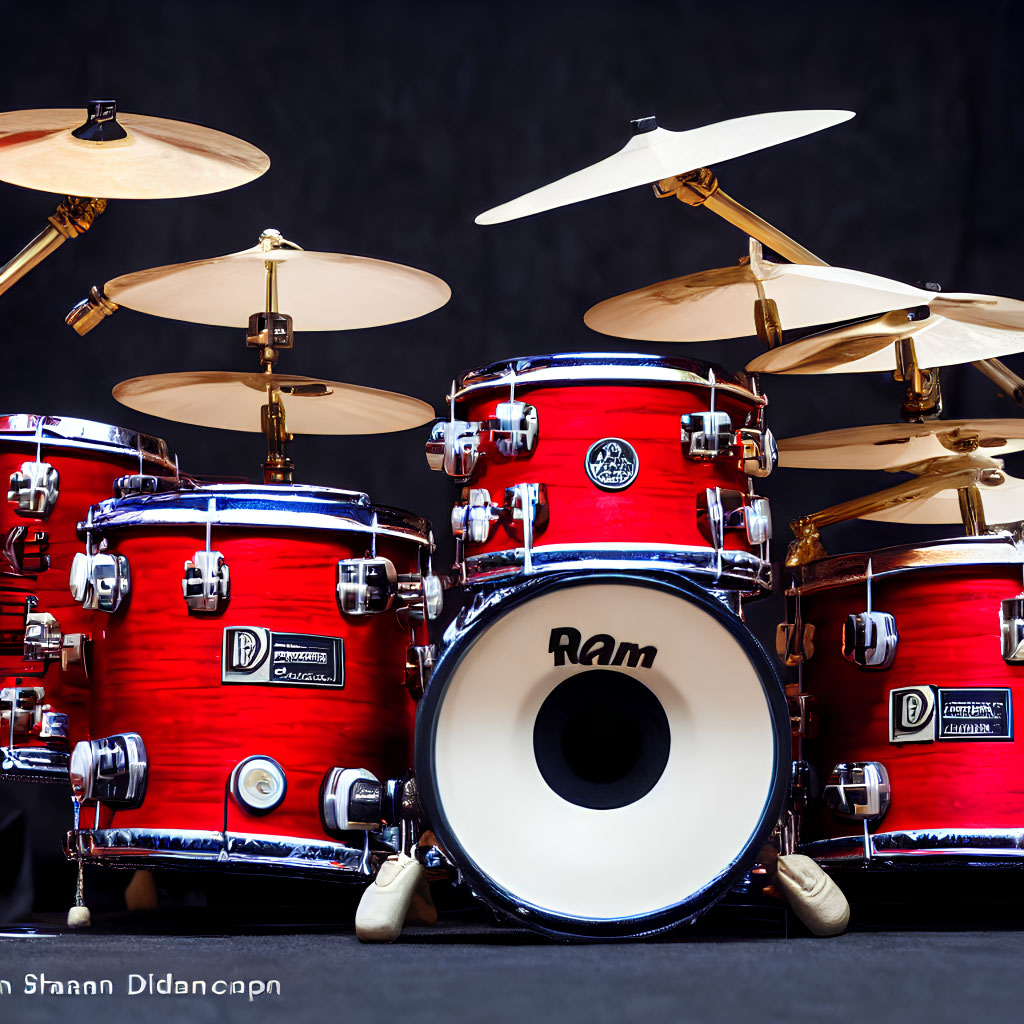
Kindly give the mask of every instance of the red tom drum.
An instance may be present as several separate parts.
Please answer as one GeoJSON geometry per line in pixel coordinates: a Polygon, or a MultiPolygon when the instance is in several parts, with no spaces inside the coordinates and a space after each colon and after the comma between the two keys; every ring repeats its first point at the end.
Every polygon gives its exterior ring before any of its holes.
{"type": "Polygon", "coordinates": [[[301,486],[213,485],[119,498],[96,506],[82,527],[86,545],[71,576],[80,599],[90,606],[96,668],[90,712],[91,740],[77,745],[71,755],[72,785],[83,797],[101,804],[96,828],[70,834],[69,851],[106,864],[225,865],[363,877],[370,869],[373,851],[385,850],[382,827],[388,780],[399,779],[412,768],[412,725],[423,672],[432,663],[425,637],[424,607],[435,613],[440,595],[428,570],[429,528],[420,517],[371,504],[365,493],[301,486]]]}
{"type": "Polygon", "coordinates": [[[126,475],[168,476],[176,472],[164,440],[89,420],[29,414],[0,415],[0,476],[6,485],[6,498],[0,508],[0,666],[0,745],[10,752],[2,770],[13,778],[66,780],[67,744],[87,735],[86,650],[91,627],[90,617],[68,593],[69,570],[79,545],[76,526],[90,505],[112,495],[116,479],[126,475]]]}
{"type": "Polygon", "coordinates": [[[460,547],[459,561],[467,579],[479,580],[518,573],[591,567],[681,570],[710,588],[755,593],[771,586],[767,547],[771,523],[767,501],[754,495],[752,477],[767,476],[774,463],[774,443],[763,422],[766,401],[745,379],[691,360],[640,355],[584,353],[517,358],[462,373],[450,398],[450,419],[436,422],[427,445],[428,462],[465,485],[451,522],[460,547]]]}
{"type": "Polygon", "coordinates": [[[906,858],[948,857],[958,861],[1024,857],[1024,741],[1018,736],[1013,714],[1024,699],[1024,630],[1021,551],[1008,534],[980,536],[829,558],[796,569],[789,596],[802,630],[813,624],[813,651],[802,667],[803,719],[810,722],[802,752],[816,774],[822,799],[810,804],[803,830],[804,851],[823,861],[906,858]]]}

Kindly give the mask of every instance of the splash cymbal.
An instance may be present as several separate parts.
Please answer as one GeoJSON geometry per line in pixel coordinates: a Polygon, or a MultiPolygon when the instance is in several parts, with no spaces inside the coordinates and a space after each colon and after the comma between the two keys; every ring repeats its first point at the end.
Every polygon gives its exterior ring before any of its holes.
{"type": "MultiPolygon", "coordinates": [[[[867,520],[922,525],[958,524],[964,522],[957,489],[951,487],[926,496],[906,500],[880,511],[863,514],[858,517],[867,520]]],[[[1014,523],[1024,520],[1024,480],[1000,472],[978,482],[976,486],[984,512],[985,521],[989,526],[1014,523]]]]}
{"type": "Polygon", "coordinates": [[[897,368],[895,341],[899,338],[912,338],[918,364],[923,370],[996,358],[1024,350],[1024,333],[981,326],[934,315],[922,321],[908,322],[905,317],[898,323],[900,313],[893,313],[874,324],[855,324],[820,333],[764,352],[747,365],[748,371],[786,374],[816,374],[891,371],[897,368]]]}
{"type": "Polygon", "coordinates": [[[426,403],[406,395],[344,383],[294,375],[223,371],[191,371],[138,377],[118,384],[112,391],[116,400],[132,409],[158,417],[201,426],[261,433],[261,409],[267,402],[267,387],[276,389],[285,410],[287,432],[294,434],[361,434],[399,431],[422,425],[434,417],[434,410],[426,403]]]}
{"type": "Polygon", "coordinates": [[[837,110],[807,110],[774,112],[736,118],[686,131],[677,132],[658,127],[651,117],[634,123],[638,131],[623,148],[607,158],[478,215],[474,221],[481,225],[500,223],[637,186],[645,185],[770,147],[831,127],[854,117],[853,112],[837,110]]]}
{"type": "Polygon", "coordinates": [[[160,317],[218,326],[247,327],[250,315],[266,307],[267,261],[276,263],[277,309],[292,316],[296,331],[344,330],[379,326],[416,318],[443,306],[452,295],[449,286],[438,277],[411,267],[366,257],[282,247],[267,249],[259,245],[247,250],[213,258],[153,268],[117,277],[104,286],[105,295],[117,304],[160,317]]]}
{"type": "Polygon", "coordinates": [[[795,330],[928,305],[934,315],[993,328],[1024,329],[1024,302],[1010,298],[962,293],[938,293],[875,275],[839,267],[776,263],[759,258],[754,246],[750,263],[700,272],[657,283],[604,300],[588,310],[583,319],[591,329],[612,336],[644,341],[697,342],[755,336],[755,302],[761,298],[775,301],[783,330],[795,330]]]}
{"type": "Polygon", "coordinates": [[[269,158],[256,147],[225,133],[199,125],[145,115],[119,112],[101,120],[109,135],[120,134],[109,125],[123,129],[124,137],[98,142],[72,134],[87,122],[95,124],[89,111],[78,109],[35,109],[0,113],[0,179],[33,190],[84,197],[143,199],[176,198],[216,192],[240,186],[262,175],[269,168],[269,158]]]}
{"type": "Polygon", "coordinates": [[[991,457],[1024,450],[1024,419],[981,419],[977,420],[935,420],[923,423],[877,424],[862,427],[841,429],[778,440],[779,466],[791,468],[877,470],[895,471],[905,467],[955,454],[964,454],[976,451],[991,457]]]}

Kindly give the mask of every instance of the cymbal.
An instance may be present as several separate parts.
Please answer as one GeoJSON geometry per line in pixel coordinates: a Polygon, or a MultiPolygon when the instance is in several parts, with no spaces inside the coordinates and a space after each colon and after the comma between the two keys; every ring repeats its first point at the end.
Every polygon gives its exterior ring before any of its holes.
{"type": "Polygon", "coordinates": [[[426,403],[406,395],[339,382],[293,375],[224,371],[189,371],[139,377],[122,382],[113,389],[115,399],[132,409],[158,417],[201,426],[261,433],[261,409],[267,402],[267,386],[277,389],[285,409],[287,432],[294,434],[360,434],[399,431],[422,425],[434,417],[434,410],[426,403]]]}
{"type": "Polygon", "coordinates": [[[930,460],[977,450],[986,455],[995,456],[1024,450],[1024,418],[1013,419],[937,420],[920,423],[876,424],[862,427],[841,429],[778,440],[779,466],[791,468],[873,470],[893,471],[930,460]]]}
{"type": "Polygon", "coordinates": [[[933,315],[925,320],[911,323],[904,319],[897,332],[880,326],[855,324],[823,332],[764,352],[749,363],[746,368],[752,372],[811,374],[889,371],[897,369],[895,343],[898,337],[912,337],[918,364],[922,370],[995,358],[1024,351],[1024,333],[976,325],[933,315]]]}
{"type": "Polygon", "coordinates": [[[264,249],[260,246],[218,257],[148,269],[114,278],[103,287],[106,295],[117,304],[157,316],[219,326],[247,327],[250,315],[266,307],[266,261],[277,262],[277,309],[291,316],[296,330],[307,331],[356,329],[395,323],[419,317],[444,305],[452,295],[449,286],[437,276],[407,266],[366,257],[289,248],[264,249]]]}
{"type": "Polygon", "coordinates": [[[84,141],[71,133],[82,126],[88,113],[83,109],[35,109],[0,113],[0,180],[35,190],[82,197],[144,199],[175,198],[211,193],[240,186],[262,175],[269,168],[269,158],[257,148],[228,134],[195,124],[137,114],[116,112],[117,123],[128,133],[126,138],[102,142],[84,141]]]}
{"type": "Polygon", "coordinates": [[[655,126],[652,130],[639,130],[622,149],[601,161],[478,215],[474,221],[481,225],[496,224],[641,185],[645,185],[783,143],[841,123],[853,117],[853,112],[837,110],[800,110],[766,113],[732,119],[686,131],[676,132],[655,126]]]}
{"type": "Polygon", "coordinates": [[[967,293],[938,293],[871,274],[839,267],[776,263],[756,257],[748,264],[703,271],[657,283],[604,300],[591,308],[584,316],[585,324],[596,331],[617,337],[648,341],[695,342],[747,337],[755,335],[754,303],[760,298],[775,300],[783,330],[794,330],[927,305],[935,315],[979,325],[1024,330],[1024,302],[1008,298],[967,293]]]}
{"type": "MultiPolygon", "coordinates": [[[[908,500],[885,510],[866,514],[859,517],[868,520],[923,525],[959,524],[963,522],[957,490],[950,488],[925,497],[908,500]]],[[[993,478],[995,482],[982,481],[977,484],[987,525],[1018,523],[1024,519],[1024,480],[1000,472],[993,478]]]]}

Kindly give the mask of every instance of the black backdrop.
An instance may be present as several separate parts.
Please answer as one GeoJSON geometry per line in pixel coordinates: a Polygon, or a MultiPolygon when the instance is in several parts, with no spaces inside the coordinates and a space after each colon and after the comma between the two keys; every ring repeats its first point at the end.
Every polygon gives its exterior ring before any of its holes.
{"type": "MultiPolygon", "coordinates": [[[[271,171],[249,186],[213,196],[171,201],[115,202],[86,236],[69,244],[0,299],[3,345],[0,408],[78,416],[126,425],[166,438],[187,471],[259,477],[260,436],[204,430],[142,416],[115,404],[109,389],[125,377],[176,370],[254,366],[241,332],[156,319],[125,310],[82,340],[62,323],[64,314],[94,284],[133,270],[244,249],[269,225],[306,248],[368,255],[431,270],[452,284],[453,298],[445,308],[415,322],[346,334],[300,334],[282,369],[410,393],[442,408],[449,381],[460,370],[511,355],[578,350],[678,352],[738,369],[760,349],[754,340],[683,346],[625,344],[586,330],[581,314],[600,299],[664,278],[732,263],[746,252],[745,237],[715,216],[634,190],[505,225],[481,229],[471,222],[478,212],[606,155],[626,142],[629,119],[654,113],[671,130],[773,109],[836,107],[858,112],[850,123],[717,168],[725,189],[830,262],[910,281],[938,281],[946,288],[1022,296],[1019,249],[1024,198],[1017,184],[1024,151],[1020,8],[1011,0],[961,3],[515,3],[180,2],[6,4],[3,108],[76,106],[92,96],[117,96],[122,109],[207,124],[256,143],[272,157],[271,171]]],[[[436,522],[442,562],[450,560],[451,481],[426,469],[423,429],[378,437],[300,439],[292,447],[300,481],[367,490],[375,502],[411,508],[436,522]]],[[[776,436],[896,419],[901,387],[884,375],[765,379],[776,436]]],[[[778,560],[793,516],[894,482],[883,474],[787,471],[763,483],[774,504],[778,560]]],[[[0,237],[11,254],[45,223],[53,198],[0,183],[0,237]]],[[[968,366],[944,373],[948,416],[1014,415],[1017,410],[968,366]]],[[[958,531],[849,523],[825,534],[830,551],[902,543],[958,531]]],[[[779,611],[778,598],[751,609],[754,626],[768,639],[779,611]]]]}
{"type": "MultiPolygon", "coordinates": [[[[653,113],[672,130],[770,109],[835,106],[859,114],[845,125],[718,167],[724,188],[832,263],[911,281],[939,281],[944,288],[1022,295],[1018,238],[1024,204],[1017,178],[1024,154],[1019,14],[1013,3],[832,5],[546,4],[247,2],[50,4],[20,7],[5,60],[4,108],[73,106],[94,95],[116,95],[123,109],[204,123],[250,140],[271,155],[271,171],[243,189],[194,199],[113,203],[90,233],[69,244],[0,299],[5,344],[0,408],[74,415],[127,425],[166,438],[189,472],[259,477],[260,436],[194,428],[137,414],[112,400],[111,385],[130,376],[187,369],[247,368],[256,364],[239,331],[162,320],[124,310],[82,340],[62,323],[64,314],[91,286],[128,271],[242,250],[271,225],[306,248],[370,255],[431,270],[453,286],[450,304],[421,320],[367,331],[301,334],[283,369],[411,393],[441,408],[449,382],[462,369],[512,355],[579,350],[678,352],[738,369],[760,349],[756,340],[678,346],[621,342],[587,330],[581,314],[597,300],[667,277],[732,263],[745,252],[745,237],[715,216],[633,190],[501,226],[476,227],[475,213],[608,154],[627,140],[629,119],[653,113]]],[[[301,439],[291,447],[300,481],[367,490],[375,502],[408,507],[433,519],[447,561],[452,482],[425,468],[423,429],[378,437],[301,439]]],[[[765,380],[776,436],[895,419],[901,389],[886,374],[765,380]]],[[[894,481],[883,474],[788,471],[763,484],[773,501],[780,558],[792,516],[894,481]]],[[[51,212],[51,197],[0,183],[0,236],[13,254],[51,212]]],[[[1016,409],[968,366],[943,374],[949,416],[1013,415],[1016,409]]],[[[913,541],[929,530],[854,523],[825,536],[832,551],[913,541]]]]}

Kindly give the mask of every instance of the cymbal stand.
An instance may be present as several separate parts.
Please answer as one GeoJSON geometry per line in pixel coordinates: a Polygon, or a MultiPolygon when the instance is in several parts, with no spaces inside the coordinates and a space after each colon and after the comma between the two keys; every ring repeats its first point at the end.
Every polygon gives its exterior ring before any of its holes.
{"type": "MultiPolygon", "coordinates": [[[[742,205],[722,190],[716,175],[711,168],[706,167],[663,179],[653,184],[654,193],[659,198],[675,197],[689,206],[703,206],[776,252],[791,263],[807,265],[828,266],[826,262],[777,228],[742,205]]],[[[987,359],[972,364],[1018,404],[1024,406],[1024,379],[1016,375],[998,359],[987,359]]],[[[937,368],[921,371],[926,376],[924,389],[912,395],[908,386],[902,408],[917,405],[942,410],[937,368]]],[[[770,349],[781,342],[770,330],[770,310],[755,309],[756,334],[770,349]],[[769,331],[763,334],[766,312],[769,331]]],[[[917,413],[921,417],[939,416],[939,411],[917,413]]]]}
{"type": "MultiPolygon", "coordinates": [[[[287,431],[284,405],[279,390],[270,382],[281,350],[293,348],[292,318],[288,315],[278,312],[278,288],[277,284],[278,260],[266,259],[265,264],[265,310],[250,316],[246,346],[259,349],[261,367],[268,379],[266,387],[267,403],[261,407],[261,428],[267,440],[267,457],[263,464],[264,484],[293,484],[294,464],[286,453],[286,445],[295,438],[287,431]]],[[[261,234],[260,245],[267,252],[281,248],[299,248],[271,228],[261,234]]]]}
{"type": "Polygon", "coordinates": [[[926,464],[929,468],[916,478],[887,489],[841,503],[791,521],[790,526],[796,538],[789,546],[786,561],[787,567],[795,567],[826,557],[827,553],[821,541],[820,531],[822,527],[862,517],[896,507],[909,501],[932,496],[945,490],[957,489],[966,534],[975,535],[985,532],[986,526],[978,482],[999,472],[1001,463],[986,456],[967,455],[941,458],[926,464]]]}

